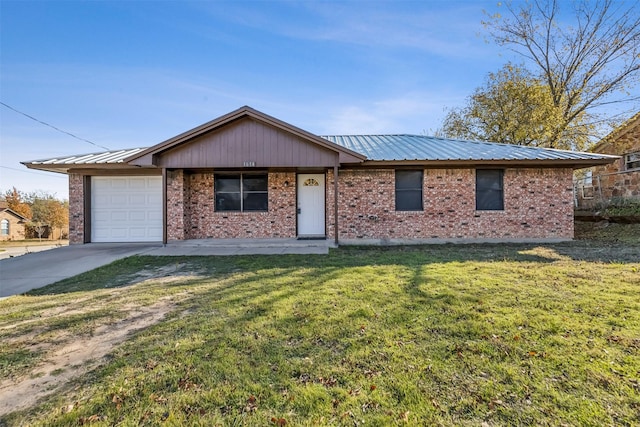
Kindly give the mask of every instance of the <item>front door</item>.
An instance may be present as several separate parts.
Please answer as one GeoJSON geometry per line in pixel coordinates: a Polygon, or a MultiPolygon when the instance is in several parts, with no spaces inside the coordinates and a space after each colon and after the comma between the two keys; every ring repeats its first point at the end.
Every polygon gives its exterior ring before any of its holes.
{"type": "Polygon", "coordinates": [[[298,220],[298,237],[325,237],[325,178],[324,174],[298,174],[297,178],[298,220]]]}

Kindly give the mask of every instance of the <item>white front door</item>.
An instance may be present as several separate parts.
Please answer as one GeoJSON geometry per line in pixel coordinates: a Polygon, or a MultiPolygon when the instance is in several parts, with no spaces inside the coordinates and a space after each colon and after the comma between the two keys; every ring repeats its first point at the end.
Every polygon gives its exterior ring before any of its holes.
{"type": "Polygon", "coordinates": [[[303,237],[325,237],[325,174],[298,174],[297,178],[298,218],[298,236],[303,237]]]}

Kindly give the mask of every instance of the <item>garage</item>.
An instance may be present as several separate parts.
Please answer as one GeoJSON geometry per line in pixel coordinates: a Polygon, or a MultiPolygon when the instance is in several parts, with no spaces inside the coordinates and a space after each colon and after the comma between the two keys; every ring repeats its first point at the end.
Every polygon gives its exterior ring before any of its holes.
{"type": "Polygon", "coordinates": [[[91,242],[161,242],[163,237],[162,228],[162,176],[131,176],[103,177],[93,176],[91,180],[91,242]]]}

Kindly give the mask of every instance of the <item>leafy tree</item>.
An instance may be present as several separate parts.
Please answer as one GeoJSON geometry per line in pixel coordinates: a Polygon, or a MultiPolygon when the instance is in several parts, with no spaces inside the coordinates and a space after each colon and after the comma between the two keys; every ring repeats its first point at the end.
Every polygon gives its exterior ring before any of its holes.
{"type": "Polygon", "coordinates": [[[562,1],[563,6],[573,6],[574,22],[569,26],[560,15],[560,3],[556,0],[534,0],[524,3],[505,3],[506,13],[493,15],[484,23],[494,41],[523,56],[532,66],[533,73],[547,89],[553,105],[558,111],[559,121],[550,123],[550,136],[546,145],[555,148],[572,135],[584,139],[584,127],[575,123],[587,124],[590,135],[586,137],[598,137],[590,132],[596,129],[602,129],[602,125],[609,121],[597,113],[599,107],[615,104],[626,109],[621,115],[630,115],[637,107],[640,96],[630,94],[640,79],[640,3],[631,4],[609,0],[578,0],[571,3],[562,1]]]}
{"type": "Polygon", "coordinates": [[[28,224],[30,230],[37,235],[38,238],[42,238],[48,230],[52,231],[57,228],[61,237],[63,234],[63,229],[67,227],[69,222],[68,210],[69,206],[67,200],[58,200],[53,194],[42,191],[27,193],[21,192],[14,187],[1,195],[9,208],[22,215],[30,220],[28,224]]]}
{"type": "Polygon", "coordinates": [[[54,199],[49,203],[51,203],[50,212],[50,224],[52,228],[57,228],[59,232],[59,237],[62,238],[64,228],[68,227],[69,223],[69,208],[68,201],[61,201],[54,199]]]}
{"type": "Polygon", "coordinates": [[[16,187],[12,187],[12,189],[5,192],[3,196],[4,200],[7,204],[8,208],[21,215],[26,218],[30,219],[32,215],[30,204],[27,201],[28,196],[21,192],[16,189],[16,187]]]}
{"type": "Polygon", "coordinates": [[[554,147],[566,149],[583,149],[588,141],[587,136],[591,128],[584,120],[584,114],[580,115],[558,139],[553,131],[563,123],[562,111],[554,105],[551,93],[543,81],[535,77],[524,68],[508,63],[498,72],[489,74],[484,85],[476,90],[469,98],[466,106],[449,111],[442,126],[441,133],[448,137],[499,142],[530,146],[554,147]]]}
{"type": "Polygon", "coordinates": [[[32,200],[32,212],[33,212],[31,224],[30,224],[37,234],[39,239],[41,239],[46,229],[51,227],[50,221],[51,217],[51,206],[50,199],[39,197],[36,195],[32,200]]]}

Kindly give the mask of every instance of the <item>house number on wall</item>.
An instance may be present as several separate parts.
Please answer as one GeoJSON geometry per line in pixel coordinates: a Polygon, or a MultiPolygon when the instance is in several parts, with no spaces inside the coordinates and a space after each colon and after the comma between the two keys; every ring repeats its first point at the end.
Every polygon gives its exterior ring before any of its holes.
{"type": "Polygon", "coordinates": [[[254,167],[256,166],[256,162],[254,161],[244,161],[243,164],[244,167],[254,167]]]}

